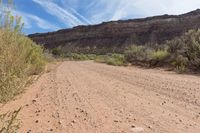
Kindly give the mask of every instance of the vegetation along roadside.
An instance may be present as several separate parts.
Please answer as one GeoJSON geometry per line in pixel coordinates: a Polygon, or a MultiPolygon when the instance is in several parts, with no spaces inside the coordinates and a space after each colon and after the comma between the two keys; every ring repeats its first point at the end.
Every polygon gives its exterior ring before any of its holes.
{"type": "Polygon", "coordinates": [[[55,48],[51,51],[56,57],[60,57],[67,58],[71,60],[93,60],[97,62],[104,63],[106,63],[110,65],[120,66],[130,64],[142,66],[149,68],[154,67],[167,67],[173,69],[178,72],[180,73],[190,71],[196,72],[200,71],[200,29],[196,30],[190,30],[180,37],[175,38],[171,40],[167,41],[163,44],[158,45],[156,44],[148,44],[140,45],[134,44],[126,49],[123,53],[109,53],[104,55],[94,54],[95,53],[90,54],[90,53],[86,54],[80,53],[67,53],[63,51],[61,47],[55,48]]]}
{"type": "Polygon", "coordinates": [[[11,12],[12,8],[13,5],[11,1],[7,1],[2,2],[1,0],[1,5],[0,5],[2,12],[1,11],[0,26],[0,102],[6,102],[11,99],[18,94],[22,92],[28,80],[31,75],[35,75],[40,73],[44,70],[45,62],[46,62],[42,47],[38,45],[28,38],[22,34],[23,23],[21,21],[21,17],[15,16],[13,16],[11,12]],[[5,9],[5,5],[6,3],[6,7],[5,9]]]}

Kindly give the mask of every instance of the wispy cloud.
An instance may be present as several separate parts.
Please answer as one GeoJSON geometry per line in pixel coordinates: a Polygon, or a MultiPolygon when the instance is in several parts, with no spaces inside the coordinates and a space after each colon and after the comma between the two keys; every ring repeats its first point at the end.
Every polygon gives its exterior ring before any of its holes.
{"type": "MultiPolygon", "coordinates": [[[[200,8],[200,1],[198,0],[189,0],[191,1],[185,0],[174,0],[150,0],[152,1],[146,0],[111,0],[113,1],[105,0],[92,0],[92,2],[90,1],[87,7],[87,10],[92,12],[87,12],[89,17],[94,23],[98,23],[104,21],[117,20],[122,19],[144,17],[157,15],[168,14],[180,14],[184,13],[200,8]]],[[[79,0],[80,4],[82,0],[79,0]]]]}
{"type": "Polygon", "coordinates": [[[57,25],[52,24],[49,22],[48,22],[45,20],[35,15],[29,14],[24,12],[18,11],[13,11],[14,14],[22,17],[22,20],[25,25],[25,28],[28,29],[32,28],[33,26],[31,25],[35,24],[40,28],[46,30],[56,30],[60,28],[61,27],[55,26],[57,25]]]}
{"type": "MultiPolygon", "coordinates": [[[[15,9],[11,7],[11,8],[8,9],[14,16],[18,16],[22,17],[22,23],[24,23],[24,28],[29,29],[33,28],[35,26],[33,26],[34,24],[41,29],[48,30],[56,30],[62,28],[60,27],[55,25],[35,15],[23,12],[24,11],[15,10],[15,9]]],[[[7,8],[9,8],[5,5],[3,5],[1,9],[0,10],[0,11],[7,10],[7,8]]]]}
{"type": "MultiPolygon", "coordinates": [[[[104,14],[106,14],[110,12],[112,12],[112,14],[108,19],[112,20],[116,20],[125,18],[129,17],[130,18],[139,17],[137,16],[144,17],[156,15],[169,14],[180,14],[184,13],[200,8],[200,1],[198,0],[166,0],[141,0],[114,0],[110,1],[106,0],[99,0],[99,4],[100,3],[104,4],[107,10],[105,10],[104,14]],[[113,7],[114,5],[114,9],[113,7]]],[[[98,7],[95,7],[95,9],[98,9],[98,7]]]]}
{"type": "Polygon", "coordinates": [[[90,21],[77,12],[71,8],[65,9],[60,6],[52,1],[50,0],[32,0],[36,3],[43,7],[45,11],[52,15],[56,17],[63,23],[67,26],[71,26],[69,27],[80,25],[90,24],[90,21]]]}
{"type": "Polygon", "coordinates": [[[36,22],[37,26],[43,29],[47,29],[56,30],[61,28],[59,27],[54,25],[48,22],[43,19],[40,18],[40,17],[32,15],[31,16],[30,14],[26,16],[36,22]]]}

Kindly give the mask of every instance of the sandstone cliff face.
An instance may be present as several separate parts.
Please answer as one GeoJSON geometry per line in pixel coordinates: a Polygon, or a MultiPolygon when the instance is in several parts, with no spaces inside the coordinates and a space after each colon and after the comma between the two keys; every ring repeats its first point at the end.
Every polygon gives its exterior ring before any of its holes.
{"type": "Polygon", "coordinates": [[[97,25],[85,26],[80,26],[70,29],[66,29],[55,32],[29,35],[29,37],[39,44],[43,44],[47,48],[51,49],[59,46],[63,48],[67,52],[103,53],[112,52],[123,52],[126,48],[132,44],[138,44],[142,45],[147,43],[152,44],[161,44],[168,40],[173,39],[173,38],[181,35],[191,29],[195,29],[200,28],[200,9],[188,13],[176,16],[174,15],[166,15],[146,18],[142,19],[126,20],[122,21],[108,22],[97,25]]]}

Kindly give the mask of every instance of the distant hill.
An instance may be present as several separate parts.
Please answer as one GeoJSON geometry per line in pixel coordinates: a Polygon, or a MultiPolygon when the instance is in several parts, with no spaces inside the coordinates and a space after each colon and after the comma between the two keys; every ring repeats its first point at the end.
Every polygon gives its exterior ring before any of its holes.
{"type": "Polygon", "coordinates": [[[106,22],[96,25],[85,26],[81,26],[75,27],[71,29],[65,29],[54,32],[48,33],[38,33],[30,35],[29,36],[31,39],[49,49],[55,48],[60,46],[64,51],[69,52],[99,53],[123,52],[126,48],[132,44],[144,45],[145,44],[163,44],[166,40],[170,40],[181,35],[191,29],[196,29],[200,28],[200,9],[184,14],[180,15],[165,15],[145,18],[141,19],[125,20],[106,22]]]}

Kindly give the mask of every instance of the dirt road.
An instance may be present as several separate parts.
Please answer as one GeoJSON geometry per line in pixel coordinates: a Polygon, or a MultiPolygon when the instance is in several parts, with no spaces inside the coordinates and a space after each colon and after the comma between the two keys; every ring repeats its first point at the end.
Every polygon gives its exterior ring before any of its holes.
{"type": "Polygon", "coordinates": [[[46,133],[50,132],[57,133],[200,133],[200,76],[184,75],[180,75],[173,72],[168,72],[163,70],[153,69],[146,69],[135,67],[116,67],[95,63],[91,61],[79,62],[66,61],[60,64],[57,68],[50,72],[45,74],[35,83],[18,99],[9,103],[0,109],[1,113],[7,110],[16,109],[20,106],[24,106],[19,116],[22,121],[22,124],[19,133],[25,133],[28,131],[32,131],[29,133],[46,133]]]}

